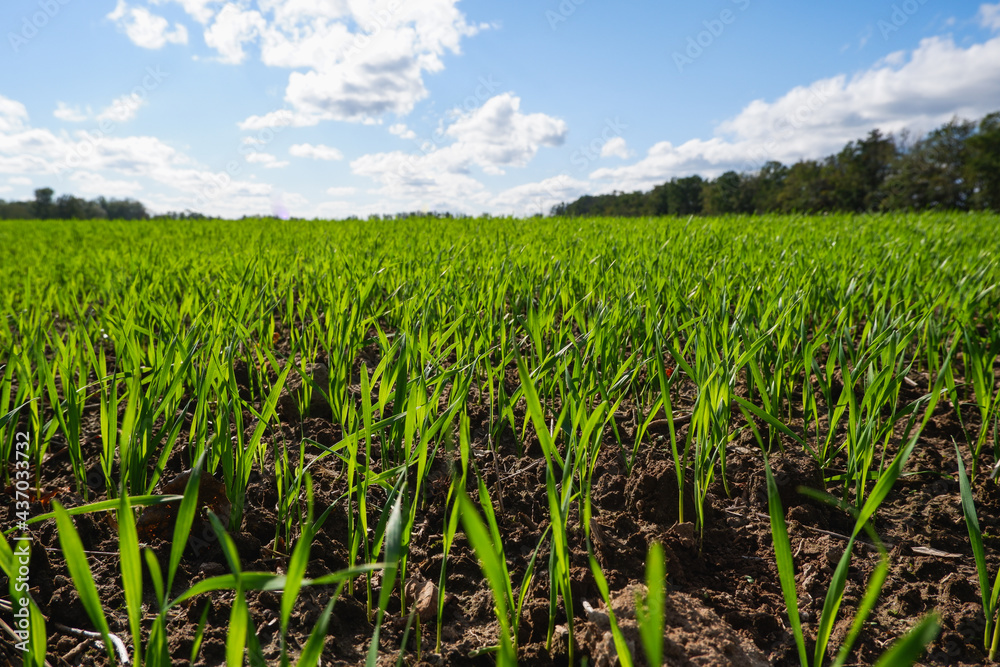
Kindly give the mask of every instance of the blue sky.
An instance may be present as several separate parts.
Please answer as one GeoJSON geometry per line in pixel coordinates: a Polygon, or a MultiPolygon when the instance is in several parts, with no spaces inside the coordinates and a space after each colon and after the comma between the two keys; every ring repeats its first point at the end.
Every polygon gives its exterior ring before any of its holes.
{"type": "Polygon", "coordinates": [[[0,199],[29,199],[37,186],[86,197],[103,195],[141,199],[155,212],[190,209],[223,216],[266,214],[331,217],[418,210],[531,215],[586,194],[650,188],[675,176],[755,169],[768,158],[787,162],[824,156],[876,128],[920,134],[957,116],[975,118],[1000,108],[1000,5],[954,0],[810,3],[717,0],[701,3],[565,0],[477,3],[448,0],[5,0],[0,6],[0,199]]]}

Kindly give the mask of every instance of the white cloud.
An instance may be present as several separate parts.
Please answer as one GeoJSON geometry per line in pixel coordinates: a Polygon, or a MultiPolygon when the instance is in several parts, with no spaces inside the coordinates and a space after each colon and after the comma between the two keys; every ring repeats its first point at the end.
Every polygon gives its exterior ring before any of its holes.
{"type": "MultiPolygon", "coordinates": [[[[274,188],[270,184],[239,180],[231,174],[211,171],[156,137],[103,135],[97,132],[54,133],[48,129],[31,127],[25,107],[19,102],[0,96],[0,174],[14,174],[8,182],[30,185],[34,176],[61,191],[98,193],[115,196],[137,196],[153,211],[193,209],[212,215],[238,216],[255,213],[266,214],[271,208],[270,198],[274,188]]],[[[268,167],[288,164],[266,159],[268,167]]]]}
{"type": "Polygon", "coordinates": [[[149,49],[159,49],[168,43],[186,44],[188,40],[188,34],[186,28],[180,24],[175,24],[173,30],[170,30],[169,22],[164,18],[153,14],[147,9],[143,7],[129,7],[124,0],[118,0],[116,8],[106,16],[118,25],[119,29],[124,30],[129,39],[138,46],[149,49]]]}
{"type": "Polygon", "coordinates": [[[471,207],[484,207],[490,196],[484,185],[474,178],[453,168],[440,150],[425,156],[417,156],[397,151],[396,152],[365,155],[351,162],[352,171],[356,174],[369,177],[383,185],[374,192],[382,203],[384,212],[392,212],[404,210],[440,210],[467,211],[471,207]]]}
{"type": "Polygon", "coordinates": [[[392,113],[398,116],[407,115],[420,100],[427,96],[421,74],[421,62],[411,57],[412,43],[399,42],[392,48],[383,48],[374,56],[367,57],[365,65],[360,67],[341,65],[320,71],[294,72],[290,75],[285,98],[297,109],[320,116],[326,119],[358,122],[392,113]]]}
{"type": "Polygon", "coordinates": [[[184,10],[193,18],[200,23],[205,24],[215,15],[215,9],[211,6],[221,4],[222,0],[152,0],[152,4],[157,5],[161,5],[172,1],[181,4],[184,10]]]}
{"type": "MultiPolygon", "coordinates": [[[[460,52],[461,41],[490,26],[469,24],[454,0],[422,0],[414,3],[379,0],[257,0],[256,5],[248,0],[147,0],[153,5],[176,3],[203,26],[205,44],[217,52],[220,62],[239,65],[249,57],[248,46],[256,45],[262,64],[291,69],[284,98],[297,116],[299,126],[329,120],[375,123],[388,113],[404,116],[429,94],[423,81],[426,75],[444,70],[444,55],[460,52]]],[[[120,0],[108,17],[116,22],[138,46],[158,49],[168,42],[187,43],[186,27],[176,23],[171,31],[169,21],[143,7],[129,5],[126,0],[120,0]]],[[[259,127],[269,119],[255,114],[245,121],[246,128],[259,127]]]]}
{"type": "Polygon", "coordinates": [[[255,164],[260,164],[266,168],[282,168],[291,164],[287,161],[280,161],[272,154],[260,152],[251,152],[245,156],[246,161],[255,164]]]}
{"type": "MultiPolygon", "coordinates": [[[[340,19],[351,15],[352,8],[351,3],[344,0],[259,0],[259,6],[263,11],[274,12],[276,22],[283,25],[293,25],[298,22],[315,18],[328,19],[340,19]]],[[[359,5],[357,13],[376,11],[378,7],[359,5]]]]}
{"type": "Polygon", "coordinates": [[[399,136],[400,138],[408,140],[416,138],[416,134],[403,123],[392,124],[388,129],[390,133],[399,136]]]}
{"type": "Polygon", "coordinates": [[[503,191],[491,199],[490,206],[492,210],[518,217],[548,214],[554,205],[565,202],[570,202],[593,190],[592,184],[562,174],[539,182],[523,184],[503,191]]]}
{"type": "MultiPolygon", "coordinates": [[[[206,42],[218,50],[226,62],[240,62],[243,41],[259,41],[262,62],[271,66],[300,69],[289,75],[285,98],[297,114],[314,124],[320,120],[372,122],[389,113],[401,116],[408,114],[416,103],[428,95],[423,76],[444,69],[442,57],[446,52],[459,53],[461,39],[473,35],[485,27],[469,25],[456,6],[457,0],[429,0],[401,3],[296,0],[290,1],[258,0],[259,12],[231,9],[232,23],[238,23],[242,30],[229,29],[240,37],[227,42],[206,36],[206,42]]],[[[228,5],[216,19],[217,24],[232,4],[228,5]]],[[[259,123],[259,116],[246,122],[259,123]]]]}
{"type": "Polygon", "coordinates": [[[289,152],[292,156],[330,161],[343,159],[343,154],[338,149],[321,144],[317,145],[312,145],[304,143],[292,145],[289,149],[289,152]]]}
{"type": "Polygon", "coordinates": [[[331,187],[326,190],[326,193],[332,196],[337,197],[347,196],[354,195],[357,191],[356,187],[349,186],[336,187],[331,187]]]}
{"type": "Polygon", "coordinates": [[[25,177],[12,177],[8,179],[9,183],[13,185],[26,186],[30,186],[33,182],[31,178],[25,177]]]}
{"type": "Polygon", "coordinates": [[[0,95],[0,133],[18,131],[24,128],[28,119],[28,114],[25,106],[21,103],[0,95]]]}
{"type": "Polygon", "coordinates": [[[398,151],[365,155],[351,162],[352,172],[374,179],[383,186],[376,193],[381,197],[400,202],[395,210],[444,210],[480,212],[490,205],[491,195],[483,184],[470,175],[472,166],[480,166],[487,174],[502,174],[505,167],[524,167],[543,145],[556,146],[564,142],[567,129],[564,121],[540,113],[524,114],[519,111],[520,99],[506,92],[489,99],[480,107],[466,113],[458,113],[454,121],[439,133],[442,138],[452,139],[452,143],[439,148],[429,142],[424,153],[414,154],[398,151]]]}
{"type": "Polygon", "coordinates": [[[982,25],[993,30],[1000,30],[1000,3],[996,4],[981,4],[979,11],[979,20],[982,25]]]}
{"type": "Polygon", "coordinates": [[[506,166],[523,167],[533,158],[540,146],[559,146],[565,141],[567,126],[565,122],[542,113],[522,114],[519,110],[521,99],[509,93],[504,93],[489,99],[480,107],[458,117],[445,131],[446,135],[455,139],[455,143],[442,150],[456,165],[477,164],[485,169],[488,173],[501,174],[506,166]]]}
{"type": "Polygon", "coordinates": [[[308,204],[308,200],[298,193],[276,192],[271,195],[271,214],[282,219],[290,219],[293,208],[300,211],[304,206],[308,204]]]}
{"type": "Polygon", "coordinates": [[[350,202],[340,200],[323,202],[314,207],[313,213],[316,217],[333,219],[344,218],[350,216],[366,215],[364,208],[350,202]]]}
{"type": "Polygon", "coordinates": [[[108,179],[99,173],[87,171],[76,171],[69,176],[72,186],[73,193],[77,195],[104,196],[121,198],[134,196],[143,190],[142,184],[135,180],[128,181],[122,180],[108,179]]]}
{"type": "Polygon", "coordinates": [[[132,120],[137,114],[139,109],[147,104],[147,100],[142,96],[136,93],[124,95],[117,98],[97,116],[97,121],[108,120],[115,122],[126,122],[132,120]]]}
{"type": "Polygon", "coordinates": [[[754,100],[736,116],[719,124],[712,139],[692,139],[678,146],[666,141],[655,144],[644,158],[631,165],[595,170],[590,177],[623,191],[647,188],[673,177],[694,174],[713,177],[729,169],[742,170],[755,169],[769,159],[788,163],[807,158],[818,158],[839,150],[849,141],[864,137],[874,128],[893,133],[908,129],[920,134],[946,123],[955,116],[977,118],[1000,107],[1000,37],[961,49],[947,36],[924,39],[911,53],[892,53],[870,69],[851,76],[840,75],[795,88],[773,102],[754,100]]]}
{"type": "Polygon", "coordinates": [[[610,138],[602,147],[600,153],[601,157],[608,157],[615,156],[623,159],[627,159],[633,155],[632,151],[628,149],[626,141],[623,137],[618,136],[610,138]]]}
{"type": "MultiPolygon", "coordinates": [[[[566,122],[541,113],[524,114],[519,111],[521,98],[505,93],[489,99],[481,107],[457,116],[450,125],[439,132],[440,136],[452,139],[452,143],[437,149],[429,142],[429,149],[419,155],[396,152],[367,155],[351,163],[356,172],[382,179],[377,174],[381,172],[392,172],[396,174],[413,171],[415,182],[430,179],[443,173],[465,175],[473,164],[492,174],[502,174],[504,167],[524,167],[543,145],[558,146],[564,142],[567,130],[566,122]]],[[[410,181],[405,176],[402,181],[410,181]]]]}
{"type": "Polygon", "coordinates": [[[245,131],[262,130],[268,128],[303,127],[316,125],[320,120],[318,116],[310,115],[284,109],[267,113],[261,116],[254,115],[239,123],[239,128],[245,131]]]}
{"type": "Polygon", "coordinates": [[[859,35],[858,51],[864,48],[872,36],[874,32],[874,27],[870,24],[868,24],[859,35]]]}
{"type": "Polygon", "coordinates": [[[64,102],[59,101],[53,115],[57,119],[69,122],[82,122],[88,120],[90,113],[82,110],[80,106],[70,106],[64,102]]]}
{"type": "Polygon", "coordinates": [[[213,23],[204,35],[206,44],[219,52],[219,58],[222,62],[230,64],[241,64],[246,57],[243,47],[244,42],[254,41],[266,27],[267,23],[258,11],[250,10],[245,10],[233,3],[227,3],[216,17],[213,23]]]}
{"type": "Polygon", "coordinates": [[[356,38],[346,23],[331,20],[322,15],[323,9],[318,8],[308,16],[298,14],[292,17],[282,10],[283,5],[276,9],[276,20],[263,32],[261,42],[261,60],[267,65],[275,67],[316,69],[328,66],[332,62],[344,59],[356,38]]]}

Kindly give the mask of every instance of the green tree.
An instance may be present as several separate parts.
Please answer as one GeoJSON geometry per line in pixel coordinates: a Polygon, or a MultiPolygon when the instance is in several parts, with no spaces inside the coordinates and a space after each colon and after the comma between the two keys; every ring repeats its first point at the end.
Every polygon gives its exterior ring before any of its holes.
{"type": "Polygon", "coordinates": [[[975,130],[975,122],[954,120],[933,131],[925,138],[917,142],[911,150],[901,154],[891,175],[886,179],[883,207],[888,209],[939,210],[968,209],[972,203],[973,188],[969,180],[968,149],[967,142],[975,130]]]}
{"type": "Polygon", "coordinates": [[[825,175],[833,191],[833,206],[841,210],[859,212],[878,208],[884,196],[882,185],[888,175],[897,156],[895,141],[891,135],[883,135],[875,128],[866,139],[848,143],[836,156],[831,156],[824,167],[825,175]]]}
{"type": "Polygon", "coordinates": [[[760,213],[778,211],[781,207],[779,197],[790,169],[778,161],[768,161],[748,183],[747,188],[752,199],[752,211],[760,213]]]}
{"type": "Polygon", "coordinates": [[[652,191],[647,196],[647,205],[651,215],[664,216],[669,214],[669,195],[670,183],[665,183],[654,187],[652,191]]]}
{"type": "Polygon", "coordinates": [[[120,200],[114,199],[109,200],[103,197],[100,197],[94,201],[105,211],[109,219],[137,220],[146,219],[150,216],[141,202],[128,198],[120,200]]]}
{"type": "Polygon", "coordinates": [[[727,172],[707,182],[698,175],[672,179],[646,192],[617,192],[596,196],[584,196],[574,202],[553,207],[553,214],[576,215],[664,215],[721,214],[743,212],[794,212],[811,213],[836,210],[860,212],[874,210],[1000,208],[1000,111],[985,116],[978,124],[955,119],[910,146],[905,130],[897,139],[873,129],[866,138],[848,143],[842,150],[822,160],[803,160],[790,167],[770,160],[756,173],[727,172]]]}
{"type": "Polygon", "coordinates": [[[669,214],[684,216],[701,214],[703,210],[703,192],[704,181],[701,176],[696,175],[688,177],[670,180],[667,194],[669,214]]]}
{"type": "Polygon", "coordinates": [[[993,112],[982,119],[975,135],[968,139],[968,164],[973,192],[973,205],[978,208],[985,208],[1000,212],[1000,112],[993,112]]]}
{"type": "Polygon", "coordinates": [[[55,210],[53,203],[53,199],[54,191],[47,187],[34,190],[35,198],[32,210],[33,216],[38,219],[48,219],[53,217],[55,210]]]}
{"type": "Polygon", "coordinates": [[[34,218],[34,211],[33,202],[24,202],[14,201],[5,203],[0,199],[0,219],[26,220],[34,218]]]}
{"type": "Polygon", "coordinates": [[[834,208],[835,194],[827,179],[828,173],[820,163],[814,160],[804,160],[797,163],[790,168],[783,184],[782,189],[778,195],[778,200],[781,210],[786,212],[813,213],[834,208]]]}
{"type": "Polygon", "coordinates": [[[703,188],[704,198],[704,212],[709,215],[718,215],[732,213],[747,212],[744,197],[743,178],[736,171],[727,171],[714,180],[706,183],[703,188]]]}
{"type": "Polygon", "coordinates": [[[89,219],[106,218],[106,212],[98,203],[89,201],[69,195],[62,195],[56,201],[55,207],[56,217],[63,219],[89,219]]]}

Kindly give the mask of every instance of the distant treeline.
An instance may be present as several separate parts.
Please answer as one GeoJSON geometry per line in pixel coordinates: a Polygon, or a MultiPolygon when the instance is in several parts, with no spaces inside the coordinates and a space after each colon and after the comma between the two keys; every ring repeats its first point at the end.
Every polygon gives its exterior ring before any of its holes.
{"type": "Polygon", "coordinates": [[[821,160],[803,160],[789,167],[773,160],[757,171],[741,173],[729,171],[712,180],[697,175],[673,179],[648,191],[585,196],[569,204],[563,203],[552,207],[552,215],[638,216],[781,212],[815,213],[829,211],[859,212],[899,210],[964,210],[983,209],[1000,211],[1000,112],[993,112],[977,122],[954,120],[912,143],[905,134],[898,139],[874,129],[866,138],[848,143],[840,152],[821,160]]]}
{"type": "MultiPolygon", "coordinates": [[[[150,215],[142,203],[133,199],[108,199],[102,196],[91,200],[87,200],[67,194],[54,199],[54,191],[50,188],[35,189],[35,199],[31,201],[16,201],[6,202],[0,199],[0,219],[110,219],[133,220],[149,219],[150,215]]],[[[200,219],[206,217],[198,213],[188,211],[183,213],[169,213],[162,217],[177,219],[200,219]]]]}

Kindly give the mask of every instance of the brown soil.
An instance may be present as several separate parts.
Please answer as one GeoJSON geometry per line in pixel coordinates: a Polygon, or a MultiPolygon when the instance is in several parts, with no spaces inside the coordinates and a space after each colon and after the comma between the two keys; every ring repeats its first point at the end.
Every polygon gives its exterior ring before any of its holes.
{"type": "MultiPolygon", "coordinates": [[[[651,430],[630,471],[627,462],[636,428],[629,412],[618,423],[627,452],[607,434],[594,476],[592,533],[595,554],[609,583],[615,609],[638,663],[644,665],[634,619],[634,600],[644,581],[644,560],[650,542],[664,544],[669,580],[664,656],[671,665],[798,665],[773,556],[762,455],[750,430],[742,430],[726,451],[728,491],[718,479],[708,494],[704,535],[695,531],[690,483],[685,494],[684,523],[679,523],[679,495],[668,442],[651,430]]],[[[950,403],[940,403],[906,470],[877,516],[874,527],[891,551],[891,570],[883,593],[851,659],[851,664],[871,664],[887,645],[932,610],[940,612],[944,628],[923,659],[931,665],[983,664],[983,620],[972,553],[960,507],[953,439],[965,440],[950,403]]],[[[436,609],[420,596],[432,596],[441,571],[445,501],[452,468],[443,451],[435,458],[409,546],[409,587],[425,621],[409,636],[405,664],[493,665],[493,657],[475,652],[498,641],[492,596],[469,544],[460,531],[447,561],[447,588],[440,653],[435,653],[436,609]]],[[[508,430],[490,447],[489,411],[471,400],[470,413],[474,458],[493,498],[515,591],[548,521],[544,463],[533,435],[521,446],[508,430]]],[[[822,488],[823,471],[790,440],[769,457],[785,508],[796,565],[800,607],[808,636],[813,633],[831,575],[853,526],[844,513],[798,493],[800,485],[822,488]]],[[[106,664],[106,654],[92,643],[56,629],[55,624],[92,630],[60,554],[54,521],[45,521],[32,529],[31,592],[49,623],[49,661],[54,665],[106,664]]],[[[274,462],[251,476],[245,520],[233,535],[244,570],[279,572],[287,567],[289,546],[278,538],[274,462]]],[[[570,518],[576,656],[597,665],[615,665],[614,648],[599,591],[590,572],[583,530],[575,509],[570,518]]],[[[567,665],[569,641],[565,611],[557,613],[552,645],[548,647],[549,601],[546,542],[521,615],[518,659],[525,665],[567,665]]],[[[349,565],[343,472],[334,456],[312,466],[317,509],[337,503],[313,544],[306,576],[319,576],[349,565]]],[[[130,643],[117,555],[117,529],[109,513],[75,517],[113,633],[130,643]]],[[[187,665],[199,619],[207,605],[208,620],[197,664],[222,664],[233,592],[202,595],[180,606],[168,625],[173,664],[187,665]]],[[[362,578],[351,594],[346,589],[335,604],[322,664],[362,665],[372,634],[362,578]]],[[[208,525],[198,520],[175,582],[175,594],[204,578],[228,572],[226,560],[208,525]]],[[[296,444],[304,437],[329,446],[342,437],[326,412],[299,420],[282,401],[284,424],[269,431],[270,456],[281,441],[296,444]]],[[[830,644],[834,651],[849,629],[854,610],[877,560],[877,551],[866,542],[856,545],[843,607],[830,644]]],[[[57,436],[41,470],[40,492],[68,507],[83,504],[57,436]]],[[[1000,564],[1000,488],[981,474],[974,488],[992,573],[1000,564]]],[[[279,654],[279,593],[251,592],[248,596],[264,656],[272,664],[279,654]]],[[[294,608],[289,643],[297,656],[334,588],[304,588],[294,608]]],[[[395,592],[380,641],[380,664],[395,664],[406,625],[395,592]]],[[[143,537],[167,566],[170,512],[145,517],[143,537]]],[[[163,473],[166,492],[177,492],[176,478],[192,464],[180,443],[163,473]]],[[[87,460],[96,461],[100,438],[95,406],[89,407],[82,440],[87,460]]],[[[20,658],[7,637],[0,639],[0,660],[19,665],[20,658]]],[[[13,525],[13,488],[0,507],[0,526],[13,525]]],[[[373,488],[369,502],[374,526],[386,495],[373,488]]],[[[147,576],[144,589],[147,627],[154,614],[153,589],[147,576]]],[[[89,478],[91,500],[105,497],[100,475],[89,478]]],[[[216,503],[218,485],[202,481],[216,503]]],[[[45,512],[49,506],[35,501],[32,513],[45,512]]],[[[680,387],[681,398],[692,396],[692,387],[680,387]]],[[[734,430],[745,424],[734,416],[734,430]]],[[[382,578],[374,576],[376,595],[382,578]]]]}

